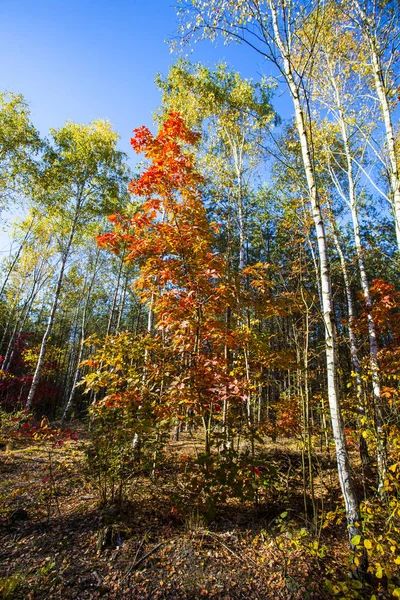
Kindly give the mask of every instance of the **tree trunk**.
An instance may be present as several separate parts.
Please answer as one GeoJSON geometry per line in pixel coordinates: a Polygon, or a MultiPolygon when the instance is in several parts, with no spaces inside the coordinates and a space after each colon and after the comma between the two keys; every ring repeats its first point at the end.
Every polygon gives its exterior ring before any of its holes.
{"type": "Polygon", "coordinates": [[[108,323],[107,325],[106,336],[110,335],[114,318],[115,311],[117,303],[118,293],[119,295],[120,282],[124,261],[124,255],[122,255],[120,259],[120,263],[118,271],[116,289],[113,298],[112,305],[110,311],[108,323]]]}
{"type": "MultiPolygon", "coordinates": [[[[365,416],[366,412],[364,400],[360,366],[357,349],[356,338],[354,330],[354,322],[355,314],[347,265],[340,242],[335,221],[331,210],[328,203],[330,219],[334,241],[339,256],[345,288],[348,316],[348,330],[350,346],[350,351],[352,367],[355,377],[355,382],[358,410],[361,415],[365,416]]],[[[360,457],[364,466],[369,464],[369,460],[368,449],[365,438],[360,433],[360,457]]]]}
{"type": "Polygon", "coordinates": [[[388,155],[389,159],[389,171],[390,185],[392,193],[392,205],[395,222],[398,251],[400,252],[400,176],[396,153],[394,130],[392,121],[385,82],[375,34],[371,29],[371,20],[375,18],[368,16],[358,0],[353,0],[353,4],[360,20],[361,30],[366,39],[369,47],[371,59],[371,64],[376,92],[378,97],[382,112],[385,130],[388,155]]]}
{"type": "MultiPolygon", "coordinates": [[[[310,145],[306,130],[304,116],[300,101],[299,88],[295,81],[288,52],[283,43],[279,31],[276,6],[274,0],[269,0],[275,42],[282,57],[285,77],[293,100],[296,124],[300,141],[302,157],[306,176],[319,253],[322,306],[325,334],[328,397],[333,435],[335,444],[338,473],[345,506],[350,541],[356,534],[361,534],[359,506],[351,474],[342,419],[337,380],[337,346],[334,331],[332,298],[328,256],[327,242],[311,155],[310,145]]],[[[360,570],[364,571],[366,565],[362,564],[360,570]]]]}
{"type": "Polygon", "coordinates": [[[71,390],[65,407],[63,413],[61,421],[65,421],[69,416],[72,410],[77,385],[81,371],[80,364],[82,362],[84,346],[84,342],[86,335],[86,320],[90,297],[91,293],[97,273],[97,265],[100,252],[97,250],[94,268],[92,278],[87,292],[82,314],[81,331],[81,335],[79,351],[77,363],[71,390]]]}
{"type": "Polygon", "coordinates": [[[43,364],[47,343],[51,333],[57,308],[63,281],[65,268],[72,244],[76,229],[79,207],[79,200],[77,204],[77,209],[65,250],[62,255],[61,265],[53,301],[45,332],[42,341],[37,364],[36,367],[26,403],[25,409],[30,411],[40,379],[41,369],[43,364]]]}
{"type": "Polygon", "coordinates": [[[25,246],[28,239],[34,223],[34,218],[33,218],[30,225],[18,250],[8,270],[4,281],[0,290],[0,298],[4,291],[7,284],[8,280],[16,265],[18,261],[22,251],[25,246]]]}
{"type": "Polygon", "coordinates": [[[344,146],[347,166],[347,176],[349,195],[349,201],[352,218],[354,237],[361,282],[365,305],[367,313],[370,357],[369,361],[370,365],[372,380],[374,413],[377,441],[376,450],[377,456],[378,478],[378,491],[383,494],[384,482],[387,477],[386,443],[383,418],[381,404],[381,397],[379,371],[378,364],[378,349],[375,323],[372,314],[372,302],[367,274],[365,266],[359,225],[356,192],[353,170],[353,165],[349,142],[348,134],[343,112],[340,95],[335,81],[332,77],[332,83],[335,90],[339,123],[344,146]]]}

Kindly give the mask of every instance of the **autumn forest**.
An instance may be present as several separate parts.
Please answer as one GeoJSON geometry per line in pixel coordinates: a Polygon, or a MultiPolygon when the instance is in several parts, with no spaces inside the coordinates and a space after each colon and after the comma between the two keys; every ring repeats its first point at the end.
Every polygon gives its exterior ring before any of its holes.
{"type": "Polygon", "coordinates": [[[12,245],[0,263],[0,526],[2,538],[0,584],[2,598],[218,599],[400,598],[400,165],[399,92],[400,13],[398,0],[196,0],[179,2],[169,72],[153,76],[161,99],[152,129],[132,121],[131,152],[136,164],[119,147],[119,137],[110,121],[98,119],[84,125],[70,121],[43,137],[35,127],[27,97],[13,92],[0,92],[0,198],[2,211],[15,211],[12,245]],[[205,40],[235,45],[268,64],[274,76],[249,79],[219,59],[216,45],[214,65],[190,61],[185,50],[205,40]],[[279,114],[277,97],[284,92],[291,104],[291,118],[279,114]]]}

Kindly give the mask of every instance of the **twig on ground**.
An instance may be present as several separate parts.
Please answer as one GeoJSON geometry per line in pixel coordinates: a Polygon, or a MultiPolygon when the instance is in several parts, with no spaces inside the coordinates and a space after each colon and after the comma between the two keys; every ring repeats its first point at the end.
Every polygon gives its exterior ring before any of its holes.
{"type": "MultiPolygon", "coordinates": [[[[244,563],[246,563],[245,559],[239,555],[223,542],[222,541],[217,535],[209,531],[205,531],[205,534],[219,542],[223,547],[240,561],[244,563]]],[[[261,566],[257,564],[251,557],[247,557],[247,560],[257,567],[261,566]]]]}
{"type": "Polygon", "coordinates": [[[146,539],[146,537],[150,531],[151,529],[150,527],[145,533],[139,545],[134,558],[133,563],[124,576],[121,581],[121,583],[124,581],[131,571],[136,563],[138,557],[141,549],[146,539]]]}
{"type": "Polygon", "coordinates": [[[142,563],[146,561],[148,557],[149,557],[155,552],[162,546],[169,542],[171,540],[166,540],[157,544],[150,550],[140,559],[132,564],[123,578],[122,581],[134,570],[138,568],[142,563]]]}

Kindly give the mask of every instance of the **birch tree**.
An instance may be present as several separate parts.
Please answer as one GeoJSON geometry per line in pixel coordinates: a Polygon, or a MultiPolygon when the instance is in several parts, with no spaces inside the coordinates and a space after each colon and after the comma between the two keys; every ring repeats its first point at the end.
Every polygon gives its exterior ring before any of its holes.
{"type": "Polygon", "coordinates": [[[271,81],[263,80],[259,83],[241,77],[239,73],[228,69],[225,64],[219,64],[212,70],[201,64],[192,64],[181,60],[171,67],[168,75],[164,80],[159,76],[156,81],[162,92],[162,110],[164,115],[171,111],[177,111],[183,115],[189,127],[201,129],[203,142],[199,154],[199,164],[212,190],[211,195],[218,198],[217,202],[227,202],[223,221],[229,221],[228,215],[233,214],[233,236],[238,238],[238,256],[235,262],[240,273],[246,265],[246,249],[248,238],[248,203],[252,181],[255,172],[264,154],[262,146],[266,133],[278,120],[271,104],[271,99],[274,87],[271,81]]]}
{"type": "MultiPolygon", "coordinates": [[[[308,125],[310,93],[307,85],[306,68],[312,60],[313,50],[323,18],[323,5],[318,2],[278,2],[274,0],[244,0],[238,3],[227,0],[195,0],[190,4],[181,4],[181,16],[184,22],[181,31],[184,42],[196,38],[209,37],[214,40],[220,34],[228,41],[235,41],[247,44],[260,55],[273,62],[287,84],[293,103],[296,125],[301,147],[301,154],[307,182],[308,196],[316,234],[319,256],[319,274],[321,287],[323,320],[324,324],[329,406],[337,459],[338,472],[346,510],[350,540],[356,535],[360,535],[360,519],[358,503],[351,475],[342,420],[337,378],[337,345],[334,332],[333,309],[327,240],[316,177],[312,141],[308,125]],[[294,46],[298,39],[298,31],[311,14],[320,14],[320,19],[316,19],[311,38],[302,48],[303,54],[299,67],[293,56],[294,46]]],[[[360,576],[367,565],[360,564],[360,576]]]]}
{"type": "Polygon", "coordinates": [[[324,153],[327,164],[323,166],[331,177],[334,188],[349,210],[353,227],[354,242],[363,297],[367,313],[369,348],[369,361],[372,381],[373,401],[377,443],[378,489],[382,493],[387,475],[386,447],[378,361],[378,349],[376,325],[372,313],[372,301],[365,260],[365,254],[360,233],[359,200],[360,187],[364,170],[361,166],[365,159],[366,147],[365,139],[371,136],[371,125],[363,120],[370,115],[358,101],[363,95],[363,84],[357,73],[357,52],[354,38],[342,25],[342,16],[334,8],[330,10],[315,52],[315,74],[312,85],[313,93],[320,108],[328,112],[328,117],[333,118],[333,123],[324,122],[320,127],[319,135],[325,138],[324,153]],[[364,135],[360,135],[360,130],[364,130],[364,135]]]}
{"type": "Polygon", "coordinates": [[[31,408],[39,381],[47,344],[51,334],[69,257],[74,243],[88,224],[121,204],[123,198],[127,172],[123,154],[117,148],[118,136],[107,122],[99,120],[87,125],[68,123],[60,129],[51,131],[53,144],[48,147],[44,155],[42,166],[34,191],[34,200],[47,212],[57,241],[59,257],[58,272],[46,328],[41,343],[38,359],[26,403],[26,409],[31,408]]]}
{"type": "Polygon", "coordinates": [[[373,84],[381,111],[385,135],[387,164],[390,186],[392,207],[395,220],[397,245],[400,252],[400,171],[396,148],[394,120],[394,114],[399,101],[398,89],[400,72],[399,71],[400,41],[399,37],[400,17],[399,5],[397,0],[391,0],[382,3],[371,0],[350,0],[350,14],[358,28],[361,40],[364,44],[367,57],[365,72],[372,75],[373,84]]]}

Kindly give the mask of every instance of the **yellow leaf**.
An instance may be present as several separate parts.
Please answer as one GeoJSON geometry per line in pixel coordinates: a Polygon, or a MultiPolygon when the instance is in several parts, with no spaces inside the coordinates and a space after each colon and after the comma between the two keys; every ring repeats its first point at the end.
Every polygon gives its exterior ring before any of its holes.
{"type": "Polygon", "coordinates": [[[370,540],[369,539],[365,539],[364,541],[364,545],[366,549],[370,549],[372,548],[372,544],[370,540]]]}

